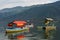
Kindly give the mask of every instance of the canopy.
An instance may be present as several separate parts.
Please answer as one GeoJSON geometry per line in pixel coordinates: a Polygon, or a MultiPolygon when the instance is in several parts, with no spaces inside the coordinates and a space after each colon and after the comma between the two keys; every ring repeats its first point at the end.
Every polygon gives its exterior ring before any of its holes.
{"type": "Polygon", "coordinates": [[[11,22],[7,25],[10,27],[12,27],[14,23],[12,22],[11,22]]]}
{"type": "Polygon", "coordinates": [[[17,25],[17,27],[22,27],[28,22],[24,21],[14,21],[13,23],[17,25]]]}

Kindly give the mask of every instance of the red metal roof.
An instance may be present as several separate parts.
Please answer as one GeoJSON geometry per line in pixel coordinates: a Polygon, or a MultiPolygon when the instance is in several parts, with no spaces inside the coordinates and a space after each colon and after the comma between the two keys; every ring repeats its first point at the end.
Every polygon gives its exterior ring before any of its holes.
{"type": "Polygon", "coordinates": [[[14,21],[13,23],[17,25],[17,27],[22,27],[28,22],[24,21],[14,21]]]}

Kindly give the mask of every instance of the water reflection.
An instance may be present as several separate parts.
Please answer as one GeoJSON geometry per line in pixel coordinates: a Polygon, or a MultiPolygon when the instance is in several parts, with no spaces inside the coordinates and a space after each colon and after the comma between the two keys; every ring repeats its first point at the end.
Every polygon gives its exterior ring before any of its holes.
{"type": "MultiPolygon", "coordinates": [[[[28,34],[30,33],[25,33],[25,35],[26,37],[21,40],[47,40],[49,39],[44,39],[44,33],[42,32],[33,32],[35,33],[30,34],[32,33],[28,34]],[[29,36],[32,35],[34,36],[29,36]]],[[[21,39],[13,38],[13,36],[10,37],[12,38],[8,38],[8,36],[5,36],[4,33],[0,33],[0,40],[19,40],[21,39]]],[[[54,39],[53,38],[53,34],[52,36],[49,37],[51,37],[50,40],[54,39]]]]}
{"type": "MultiPolygon", "coordinates": [[[[10,39],[9,37],[8,40],[47,40],[49,39],[45,39],[45,35],[44,37],[45,33],[44,35],[43,31],[39,33],[34,34],[36,33],[30,34],[25,34],[26,37],[22,38],[22,39],[21,38],[17,39],[16,36],[14,39],[12,35],[10,39]],[[31,35],[32,35],[32,36],[31,37],[31,35]]],[[[52,34],[50,37],[50,40],[52,40],[54,36],[52,34]]]]}
{"type": "MultiPolygon", "coordinates": [[[[0,40],[47,40],[49,39],[45,39],[45,32],[42,30],[33,32],[25,33],[21,33],[17,34],[19,35],[23,34],[22,35],[24,34],[26,37],[22,39],[18,39],[15,37],[18,35],[13,36],[12,35],[8,36],[4,36],[6,35],[4,33],[0,33],[0,40]]],[[[50,31],[50,40],[54,40],[52,39],[54,38],[56,34],[54,33],[57,31],[50,31]]]]}

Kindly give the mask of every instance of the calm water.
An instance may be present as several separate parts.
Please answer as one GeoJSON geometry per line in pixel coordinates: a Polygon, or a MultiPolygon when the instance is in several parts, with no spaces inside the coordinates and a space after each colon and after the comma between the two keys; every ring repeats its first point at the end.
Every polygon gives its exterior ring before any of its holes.
{"type": "MultiPolygon", "coordinates": [[[[33,37],[29,37],[29,36],[26,37],[22,40],[46,40],[48,39],[43,39],[44,37],[44,31],[38,32],[40,31],[32,33],[35,34],[33,37]]],[[[0,40],[18,40],[16,39],[8,39],[7,35],[6,37],[4,33],[5,32],[1,33],[0,34],[0,40]]],[[[52,40],[53,36],[52,35],[50,40],[52,40]]],[[[31,34],[27,34],[25,35],[29,35],[31,34]]]]}

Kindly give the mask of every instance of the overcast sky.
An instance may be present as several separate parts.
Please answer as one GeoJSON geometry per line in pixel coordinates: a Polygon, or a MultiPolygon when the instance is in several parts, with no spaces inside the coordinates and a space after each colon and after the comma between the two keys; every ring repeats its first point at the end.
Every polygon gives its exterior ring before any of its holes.
{"type": "Polygon", "coordinates": [[[19,6],[29,6],[33,5],[42,4],[50,3],[58,1],[59,0],[0,0],[0,9],[7,8],[9,8],[19,6]]]}

